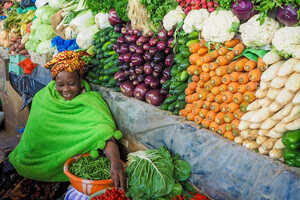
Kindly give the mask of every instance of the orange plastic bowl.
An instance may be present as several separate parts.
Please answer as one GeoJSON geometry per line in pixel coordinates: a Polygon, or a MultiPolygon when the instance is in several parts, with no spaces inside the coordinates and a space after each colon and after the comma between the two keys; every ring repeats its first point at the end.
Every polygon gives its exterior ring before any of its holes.
{"type": "Polygon", "coordinates": [[[82,157],[90,156],[90,154],[83,154],[81,155],[75,156],[67,160],[64,165],[64,172],[69,179],[73,187],[78,191],[87,195],[91,195],[101,190],[106,189],[112,187],[113,183],[112,179],[102,180],[89,180],[83,179],[74,175],[68,170],[70,165],[75,161],[82,157]]]}

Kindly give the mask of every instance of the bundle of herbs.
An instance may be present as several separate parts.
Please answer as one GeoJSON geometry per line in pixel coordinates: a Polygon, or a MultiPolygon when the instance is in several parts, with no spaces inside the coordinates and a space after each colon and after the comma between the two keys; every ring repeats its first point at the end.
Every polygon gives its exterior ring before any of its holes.
{"type": "Polygon", "coordinates": [[[93,158],[90,156],[85,156],[87,157],[82,157],[77,160],[71,164],[70,168],[69,166],[69,171],[74,175],[83,179],[92,180],[106,180],[111,178],[110,171],[110,161],[108,158],[104,157],[93,158]]]}

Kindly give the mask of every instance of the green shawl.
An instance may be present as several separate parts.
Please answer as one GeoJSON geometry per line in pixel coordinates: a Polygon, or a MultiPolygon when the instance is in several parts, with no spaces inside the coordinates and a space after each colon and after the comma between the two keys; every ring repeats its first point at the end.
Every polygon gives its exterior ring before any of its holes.
{"type": "Polygon", "coordinates": [[[79,95],[70,101],[65,101],[56,90],[55,81],[51,81],[48,85],[37,93],[34,97],[30,114],[25,130],[21,138],[20,142],[14,150],[9,156],[10,161],[16,169],[19,174],[27,178],[36,180],[53,182],[60,181],[68,181],[67,177],[63,172],[63,166],[66,160],[75,155],[90,152],[98,148],[103,149],[107,140],[113,136],[119,140],[122,136],[121,132],[117,130],[108,106],[98,92],[93,92],[85,81],[81,82],[86,87],[86,92],[79,95]]]}

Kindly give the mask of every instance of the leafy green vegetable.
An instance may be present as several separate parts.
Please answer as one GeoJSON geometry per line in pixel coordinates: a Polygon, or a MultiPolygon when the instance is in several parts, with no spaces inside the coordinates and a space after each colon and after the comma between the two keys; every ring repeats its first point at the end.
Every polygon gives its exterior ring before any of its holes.
{"type": "Polygon", "coordinates": [[[116,10],[118,17],[119,17],[124,21],[129,21],[128,14],[127,15],[128,11],[127,10],[128,0],[114,0],[114,7],[116,10]]]}
{"type": "Polygon", "coordinates": [[[185,160],[180,160],[178,153],[175,157],[173,162],[174,162],[175,169],[174,173],[175,177],[176,180],[180,181],[184,181],[188,179],[190,177],[191,173],[191,168],[188,162],[184,161],[185,160]]]}
{"type": "Polygon", "coordinates": [[[228,31],[231,32],[237,33],[239,30],[240,23],[238,22],[233,22],[230,30],[228,31]]]}
{"type": "Polygon", "coordinates": [[[219,5],[219,8],[222,9],[230,10],[232,5],[235,0],[218,0],[216,1],[219,5]]]}

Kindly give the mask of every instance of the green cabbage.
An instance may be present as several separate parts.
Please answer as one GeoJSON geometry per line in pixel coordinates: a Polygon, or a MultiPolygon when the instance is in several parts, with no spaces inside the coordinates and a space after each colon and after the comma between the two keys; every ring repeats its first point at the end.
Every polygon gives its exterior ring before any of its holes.
{"type": "Polygon", "coordinates": [[[86,11],[81,11],[75,18],[71,20],[70,25],[72,27],[74,27],[75,31],[78,33],[82,31],[84,31],[90,26],[94,25],[95,23],[95,18],[93,14],[90,10],[84,10],[86,11]]]}
{"type": "Polygon", "coordinates": [[[25,48],[28,50],[35,52],[36,52],[36,49],[39,44],[39,41],[32,40],[28,40],[25,44],[25,48]]]}
{"type": "Polygon", "coordinates": [[[82,31],[77,35],[76,42],[81,49],[87,49],[92,45],[94,36],[99,30],[97,25],[92,25],[94,26],[89,26],[87,29],[82,31]]]}
{"type": "Polygon", "coordinates": [[[45,54],[52,53],[54,52],[54,48],[52,48],[51,44],[51,40],[47,40],[42,42],[37,46],[36,51],[37,52],[40,54],[45,54]]]}
{"type": "Polygon", "coordinates": [[[51,19],[52,15],[54,15],[58,10],[58,9],[50,7],[49,5],[45,5],[47,6],[42,6],[42,7],[36,10],[35,14],[37,18],[41,21],[41,23],[47,24],[51,24],[51,19]]]}

